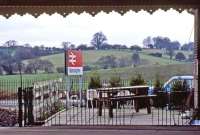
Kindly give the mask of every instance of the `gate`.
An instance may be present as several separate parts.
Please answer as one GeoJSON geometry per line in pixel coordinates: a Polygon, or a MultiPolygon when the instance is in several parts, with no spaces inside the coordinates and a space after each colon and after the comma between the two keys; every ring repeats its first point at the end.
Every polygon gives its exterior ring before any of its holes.
{"type": "Polygon", "coordinates": [[[45,126],[62,125],[72,125],[74,126],[79,125],[88,126],[99,125],[106,125],[110,126],[115,125],[119,125],[123,126],[128,125],[177,125],[190,125],[192,117],[193,111],[193,103],[190,102],[193,101],[193,91],[187,92],[182,92],[180,91],[168,93],[163,91],[159,91],[150,96],[148,93],[148,89],[139,87],[134,90],[129,85],[129,80],[122,80],[120,87],[108,87],[109,81],[105,80],[101,81],[103,88],[99,89],[98,88],[88,89],[89,79],[83,79],[80,87],[79,78],[73,78],[70,82],[71,84],[70,88],[66,86],[66,81],[59,82],[60,84],[58,89],[59,97],[58,99],[60,103],[64,104],[64,108],[45,120],[45,126]]]}
{"type": "MultiPolygon", "coordinates": [[[[58,80],[35,82],[31,83],[28,87],[18,88],[18,91],[14,91],[14,87],[9,92],[4,86],[4,91],[0,93],[0,126],[33,126],[38,125],[43,126],[66,125],[76,125],[88,126],[98,125],[96,126],[106,125],[110,126],[115,125],[123,126],[128,125],[190,125],[191,120],[194,113],[193,104],[192,102],[194,98],[193,91],[179,92],[180,91],[168,93],[163,91],[158,91],[149,96],[147,87],[140,86],[136,90],[136,87],[129,86],[129,81],[125,79],[121,81],[121,87],[108,87],[109,81],[105,80],[101,80],[102,88],[92,88],[88,89],[90,80],[84,77],[80,84],[80,78],[72,78],[69,83],[72,84],[68,87],[65,80],[58,80]]],[[[8,83],[4,83],[2,84],[11,85],[8,83]]]]}
{"type": "Polygon", "coordinates": [[[20,127],[25,126],[29,126],[34,125],[33,107],[33,87],[29,87],[22,89],[20,86],[18,89],[18,99],[19,109],[18,122],[20,127]]]}

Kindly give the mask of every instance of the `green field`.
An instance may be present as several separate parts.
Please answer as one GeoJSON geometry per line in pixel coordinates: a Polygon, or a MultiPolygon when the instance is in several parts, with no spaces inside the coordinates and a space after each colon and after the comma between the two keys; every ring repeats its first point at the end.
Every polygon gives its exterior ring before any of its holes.
{"type": "MultiPolygon", "coordinates": [[[[84,66],[85,65],[95,65],[95,62],[97,62],[97,60],[103,56],[113,55],[118,58],[125,57],[131,57],[132,53],[132,51],[128,50],[123,51],[113,50],[93,50],[89,51],[83,51],[84,66]]],[[[141,59],[146,61],[147,62],[147,66],[156,64],[160,65],[177,64],[181,64],[184,62],[174,61],[176,60],[171,60],[164,55],[163,58],[154,57],[147,54],[154,51],[156,52],[161,51],[163,50],[155,50],[148,49],[150,50],[144,50],[141,52],[140,53],[140,57],[141,59]]],[[[60,54],[58,54],[47,56],[41,57],[41,59],[43,59],[51,61],[54,65],[56,67],[63,67],[64,65],[64,53],[60,54]]],[[[187,55],[191,53],[192,52],[184,52],[186,51],[182,52],[187,55]]]]}
{"type": "MultiPolygon", "coordinates": [[[[138,73],[141,73],[146,81],[153,81],[155,77],[156,73],[160,75],[161,81],[165,81],[171,77],[175,75],[192,75],[193,70],[192,67],[193,66],[191,62],[181,62],[173,60],[170,60],[168,56],[164,56],[160,58],[148,55],[149,53],[153,51],[157,52],[161,50],[153,50],[147,49],[149,50],[144,50],[140,53],[140,57],[144,63],[134,68],[132,67],[115,68],[111,69],[101,69],[84,72],[84,77],[86,78],[93,75],[93,73],[97,73],[100,75],[101,79],[105,79],[108,80],[112,76],[117,75],[124,79],[130,79],[131,76],[133,76],[138,73]]],[[[101,51],[93,50],[91,51],[85,51],[83,52],[84,62],[85,65],[92,65],[94,66],[97,60],[103,56],[112,55],[113,55],[118,58],[123,57],[131,57],[132,53],[132,51],[128,50],[123,51],[113,50],[109,50],[101,51]]],[[[29,85],[33,83],[34,82],[46,80],[50,80],[61,77],[61,78],[64,77],[64,74],[52,73],[54,74],[46,74],[38,73],[40,74],[24,75],[22,76],[24,84],[25,85],[29,85]]],[[[0,89],[16,89],[20,84],[20,76],[18,75],[3,75],[1,76],[0,77],[0,89]],[[9,85],[10,84],[9,88],[7,85],[9,85]]],[[[64,54],[55,54],[57,55],[53,55],[41,57],[41,59],[44,59],[49,60],[53,63],[55,67],[64,67],[64,54]]],[[[192,54],[191,53],[191,52],[182,52],[186,55],[192,54]]]]}

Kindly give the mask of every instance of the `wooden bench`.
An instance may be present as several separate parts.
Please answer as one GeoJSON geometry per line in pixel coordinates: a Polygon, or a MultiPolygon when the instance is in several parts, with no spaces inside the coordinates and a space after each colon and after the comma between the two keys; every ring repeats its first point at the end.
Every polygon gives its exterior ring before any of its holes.
{"type": "Polygon", "coordinates": [[[134,100],[135,103],[134,104],[136,112],[139,112],[140,107],[141,108],[140,104],[143,103],[145,103],[145,107],[147,108],[147,113],[150,114],[151,112],[150,98],[151,99],[157,96],[155,95],[131,95],[129,96],[119,96],[110,98],[109,101],[111,103],[107,104],[110,106],[108,106],[109,110],[109,115],[112,119],[113,115],[113,102],[117,102],[124,101],[134,100]]]}
{"type": "MultiPolygon", "coordinates": [[[[139,109],[140,105],[139,105],[141,102],[141,100],[144,100],[146,103],[149,102],[148,104],[150,105],[149,99],[153,97],[152,96],[148,96],[148,92],[149,86],[142,85],[138,85],[138,86],[119,87],[101,88],[96,89],[99,94],[98,105],[98,116],[102,116],[102,106],[103,102],[106,102],[109,109],[109,116],[112,117],[113,117],[113,114],[114,102],[121,101],[125,101],[132,100],[136,101],[135,108],[137,108],[136,110],[138,113],[139,109]],[[134,95],[122,96],[114,96],[121,91],[128,91],[134,95]],[[103,93],[106,93],[107,95],[107,97],[102,97],[103,93]]],[[[149,114],[151,111],[152,110],[148,109],[149,114]]],[[[150,108],[151,107],[147,107],[149,108],[150,108]]],[[[146,106],[148,106],[147,104],[146,106]]]]}

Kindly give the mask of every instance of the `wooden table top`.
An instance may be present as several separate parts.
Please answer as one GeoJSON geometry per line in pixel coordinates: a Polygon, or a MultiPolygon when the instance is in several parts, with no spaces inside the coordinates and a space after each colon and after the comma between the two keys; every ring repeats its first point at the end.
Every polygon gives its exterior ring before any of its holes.
{"type": "Polygon", "coordinates": [[[103,92],[116,91],[128,90],[141,89],[146,88],[147,89],[150,87],[146,85],[139,85],[137,86],[133,86],[119,87],[113,87],[99,88],[95,89],[99,92],[103,92]]]}

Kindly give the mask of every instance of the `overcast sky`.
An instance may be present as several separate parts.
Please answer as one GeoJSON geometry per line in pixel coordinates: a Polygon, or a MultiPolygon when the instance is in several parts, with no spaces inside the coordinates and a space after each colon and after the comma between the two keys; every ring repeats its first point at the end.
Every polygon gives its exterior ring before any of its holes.
{"type": "Polygon", "coordinates": [[[0,44],[12,39],[18,41],[18,44],[23,45],[21,44],[29,43],[33,46],[34,45],[40,45],[61,47],[61,43],[64,41],[68,41],[76,45],[78,45],[82,43],[86,44],[90,44],[90,42],[94,33],[101,31],[106,35],[108,40],[107,42],[111,44],[119,43],[120,44],[125,44],[129,46],[136,44],[141,45],[144,38],[148,36],[166,36],[173,40],[178,40],[181,44],[189,42],[194,40],[193,32],[194,16],[190,14],[185,11],[181,14],[173,10],[166,12],[159,10],[152,15],[144,11],[141,11],[137,13],[130,11],[122,16],[119,14],[114,12],[107,14],[102,12],[93,17],[87,13],[83,13],[80,15],[73,13],[66,17],[65,18],[57,14],[51,16],[44,14],[37,18],[35,18],[30,15],[26,15],[22,17],[17,15],[13,15],[10,19],[6,19],[0,15],[0,44]],[[191,32],[192,34],[190,39],[191,32]]]}

